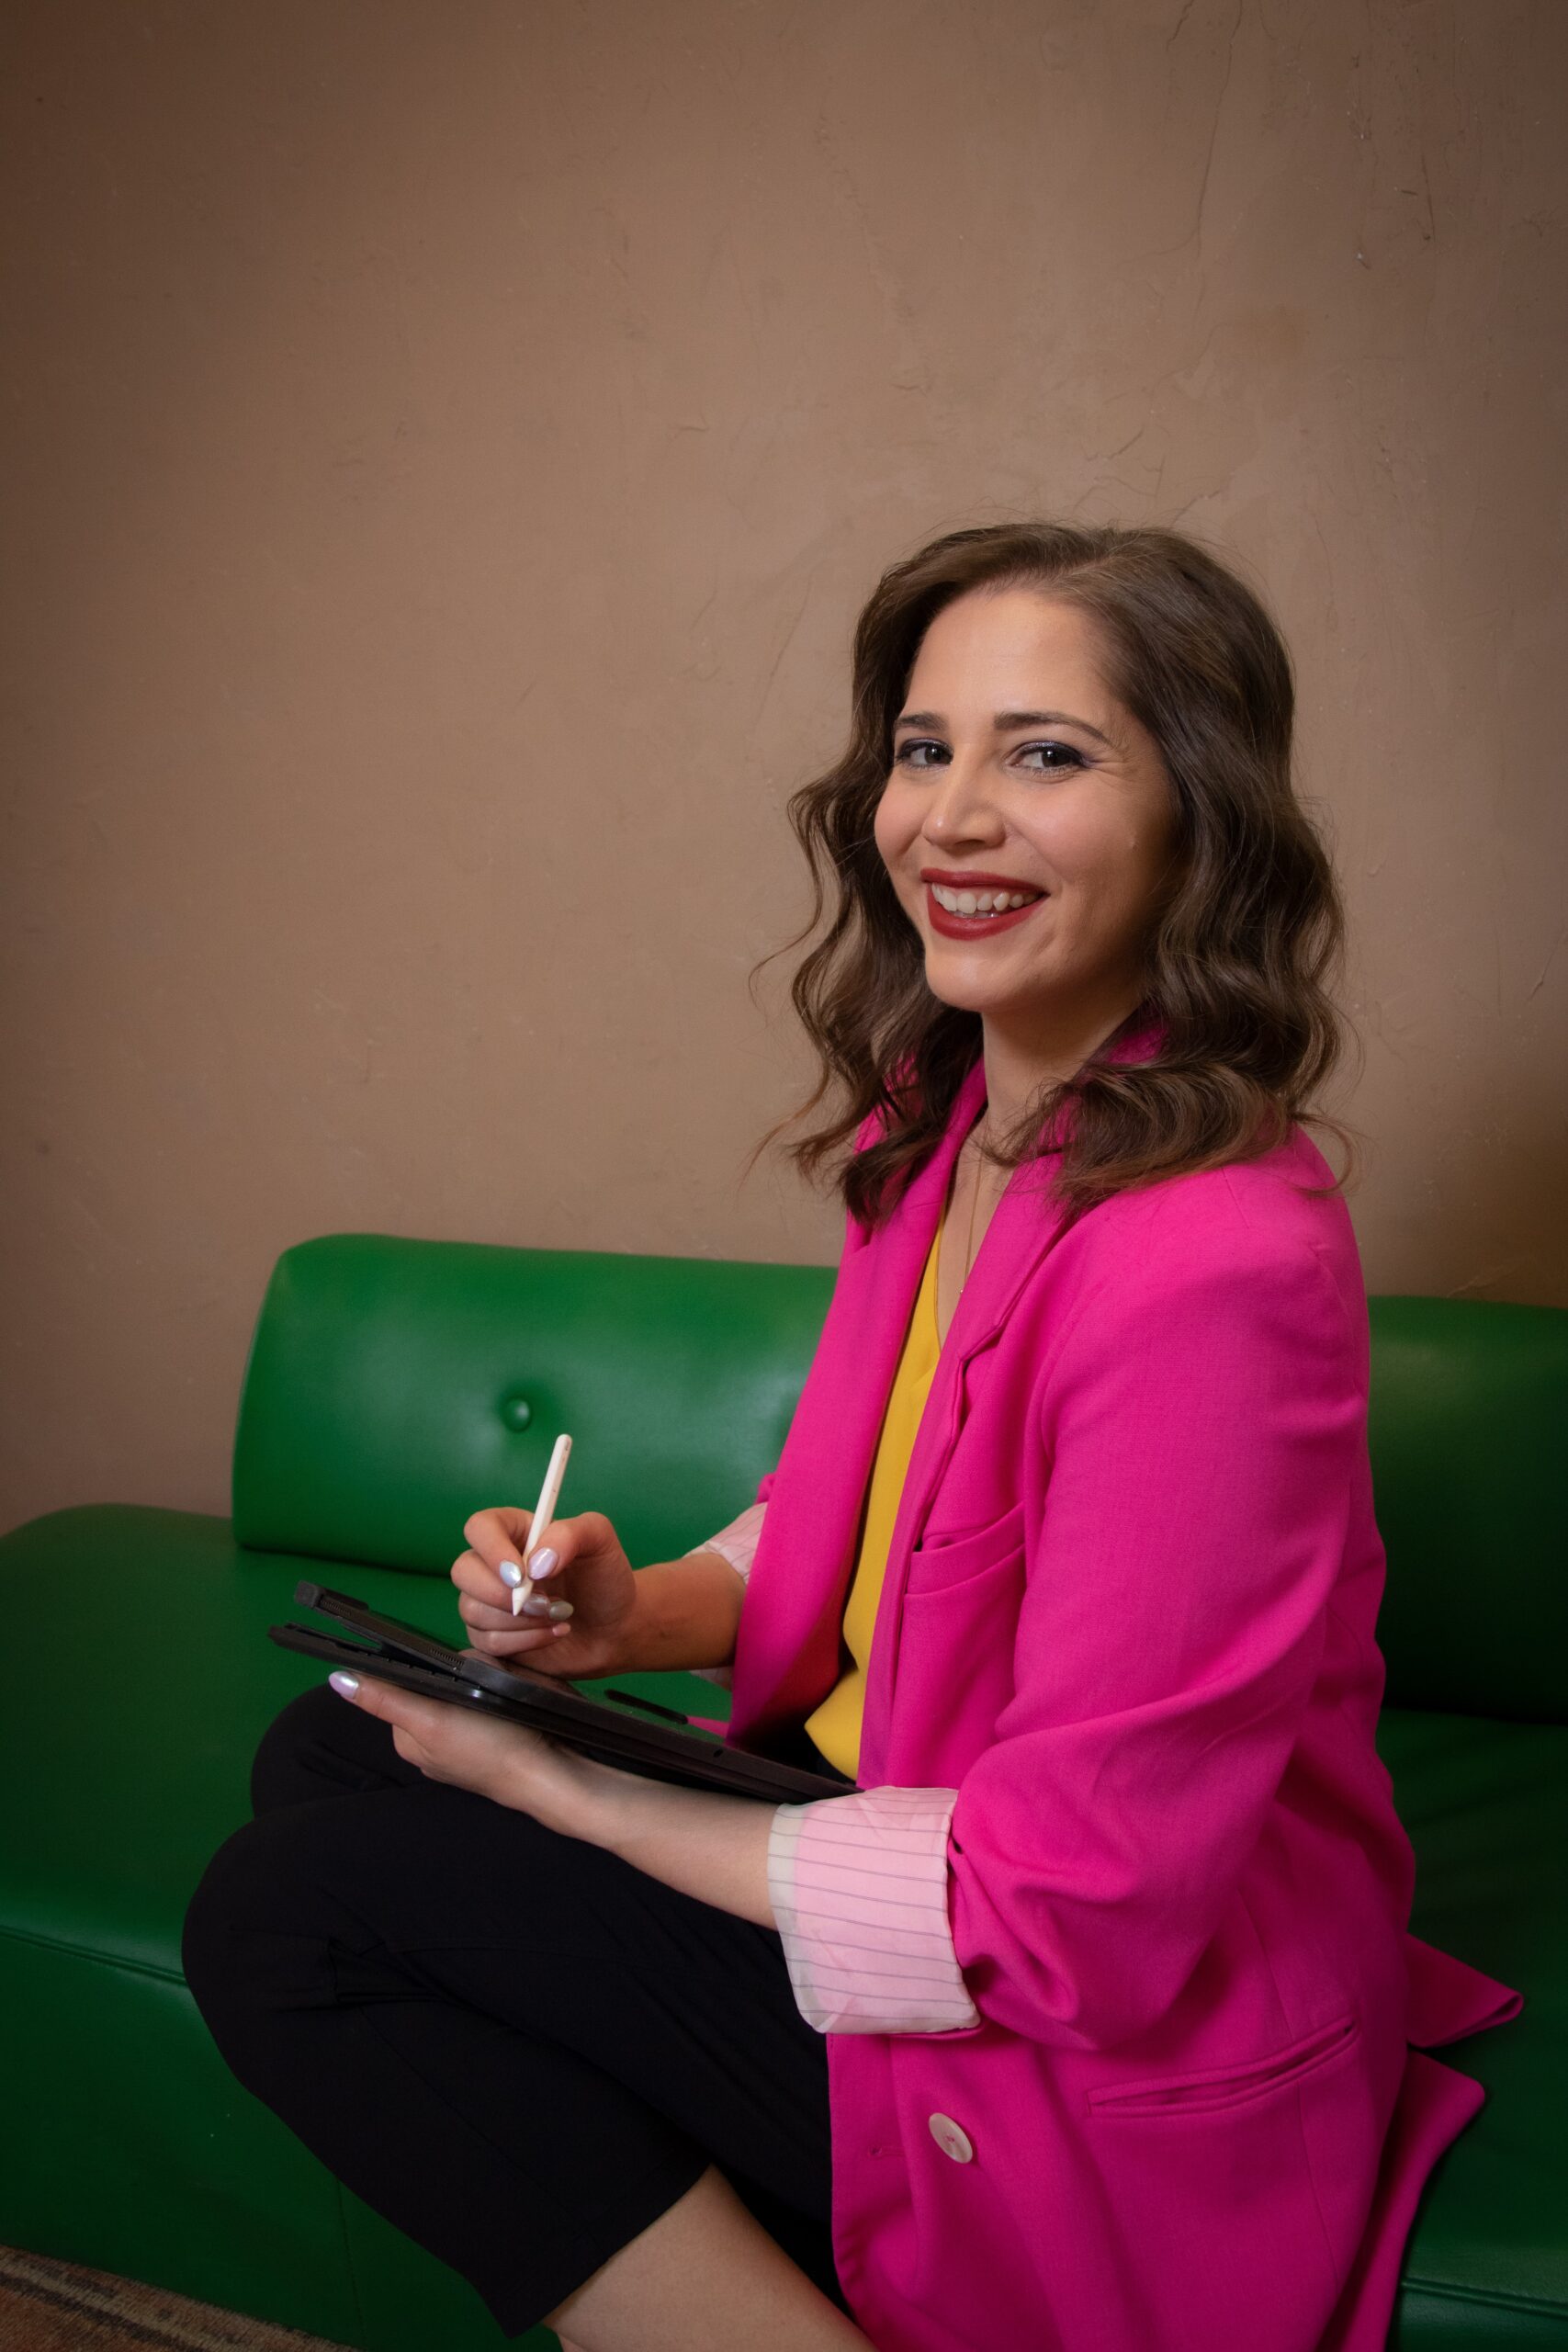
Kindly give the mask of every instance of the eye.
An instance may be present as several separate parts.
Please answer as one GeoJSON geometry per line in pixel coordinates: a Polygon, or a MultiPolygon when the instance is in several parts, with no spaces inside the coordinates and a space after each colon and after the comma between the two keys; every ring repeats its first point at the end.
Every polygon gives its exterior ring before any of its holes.
{"type": "Polygon", "coordinates": [[[1088,764],[1082,754],[1074,747],[1059,741],[1046,741],[1021,746],[1017,756],[1021,759],[1034,752],[1058,754],[1062,764],[1059,769],[1043,768],[1032,771],[1036,773],[1065,772],[1074,767],[1082,768],[1088,764]]]}
{"type": "Polygon", "coordinates": [[[907,739],[895,750],[895,763],[912,766],[918,773],[927,769],[931,763],[923,761],[916,762],[912,756],[915,752],[924,751],[945,752],[946,747],[931,739],[907,739]]]}

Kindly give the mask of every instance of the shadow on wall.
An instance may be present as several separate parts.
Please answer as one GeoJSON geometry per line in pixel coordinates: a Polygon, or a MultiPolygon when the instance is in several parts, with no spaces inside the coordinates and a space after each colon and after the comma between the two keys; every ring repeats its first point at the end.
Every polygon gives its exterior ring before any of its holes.
{"type": "Polygon", "coordinates": [[[1518,1104],[1493,1117],[1484,1097],[1462,1104],[1450,1125],[1433,1120],[1432,1171],[1425,1197],[1410,1205],[1419,1216],[1422,1256],[1429,1262],[1470,1267],[1468,1274],[1436,1293],[1446,1297],[1534,1304],[1554,1299],[1558,1269],[1528,1237],[1542,1232],[1541,1202],[1568,1203],[1568,1125],[1560,1086],[1542,1089],[1533,1105],[1518,1104]]]}

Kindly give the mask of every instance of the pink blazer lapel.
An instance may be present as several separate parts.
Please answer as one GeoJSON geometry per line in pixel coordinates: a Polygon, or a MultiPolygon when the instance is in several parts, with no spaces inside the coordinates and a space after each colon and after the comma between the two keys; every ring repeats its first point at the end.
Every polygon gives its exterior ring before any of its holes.
{"type": "Polygon", "coordinates": [[[932,1157],[912,1180],[887,1222],[863,1243],[852,1238],[844,1251],[827,1317],[774,1477],[742,1612],[732,1676],[730,1739],[761,1745],[773,1727],[808,1714],[838,1679],[840,1625],[864,1496],[886,1404],[956,1153],[984,1099],[984,1069],[977,1063],[962,1083],[947,1128],[932,1157]]]}
{"type": "MultiPolygon", "coordinates": [[[[802,1719],[838,1679],[842,1614],[869,1475],[888,1394],[956,1156],[985,1104],[985,1069],[978,1059],[961,1083],[942,1139],[881,1228],[845,1250],[825,1324],[775,1476],[742,1614],[732,1678],[730,1738],[761,1746],[775,1726],[802,1719]]],[[[865,1733],[881,1720],[893,1657],[886,1628],[896,1621],[909,1556],[954,1436],[964,1364],[993,1335],[1065,1224],[1064,1213],[1046,1194],[1055,1155],[1015,1170],[980,1246],[944,1344],[914,1446],[892,1540],[868,1680],[865,1733]]],[[[1120,1061],[1146,1058],[1160,1031],[1153,1022],[1121,1042],[1109,1057],[1120,1061]]],[[[874,1736],[863,1740],[862,1780],[874,1765],[874,1736]]]]}

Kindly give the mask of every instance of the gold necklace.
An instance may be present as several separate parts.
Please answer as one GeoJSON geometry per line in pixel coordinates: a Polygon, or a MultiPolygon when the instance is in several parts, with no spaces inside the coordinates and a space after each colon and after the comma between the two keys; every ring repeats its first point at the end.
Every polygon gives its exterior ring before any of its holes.
{"type": "MultiPolygon", "coordinates": [[[[980,1188],[980,1171],[984,1163],[977,1154],[974,1163],[975,1170],[966,1243],[966,1251],[962,1287],[967,1281],[973,1263],[975,1228],[980,1188]]],[[[976,1129],[978,1136],[981,1130],[976,1129]]]]}

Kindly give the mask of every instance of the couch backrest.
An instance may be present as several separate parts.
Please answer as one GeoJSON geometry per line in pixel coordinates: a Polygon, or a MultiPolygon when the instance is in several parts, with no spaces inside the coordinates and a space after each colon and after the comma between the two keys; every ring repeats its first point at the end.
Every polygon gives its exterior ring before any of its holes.
{"type": "Polygon", "coordinates": [[[1568,1722],[1568,1309],[1506,1303],[1384,1295],[1369,1301],[1372,1348],[1369,1430],[1377,1518],[1388,1557],[1388,1578],[1377,1634],[1388,1665],[1388,1703],[1539,1721],[1568,1722]]]}
{"type": "Polygon", "coordinates": [[[464,1546],[463,1522],[479,1507],[535,1503],[556,1434],[570,1430],[574,1443],[559,1508],[605,1511],[637,1563],[678,1555],[751,1503],[758,1480],[777,1461],[828,1306],[830,1269],[682,1258],[561,1251],[351,1234],[310,1239],[279,1257],[262,1306],[243,1390],[233,1466],[233,1512],[237,1539],[249,1546],[446,1574],[464,1546]]]}
{"type": "MultiPolygon", "coordinates": [[[[337,1235],[300,1243],[279,1258],[260,1312],[242,1399],[233,1469],[235,1533],[251,1547],[446,1574],[473,1510],[501,1501],[532,1505],[557,1431],[575,1439],[561,1508],[605,1510],[637,1562],[675,1555],[743,1510],[780,1452],[831,1293],[831,1269],[337,1235]]],[[[1370,1438],[1378,1519],[1390,1559],[1380,1629],[1391,1703],[1540,1720],[1568,1720],[1568,1310],[1474,1301],[1381,1296],[1371,1301],[1372,1363],[1370,1438]]]]}

